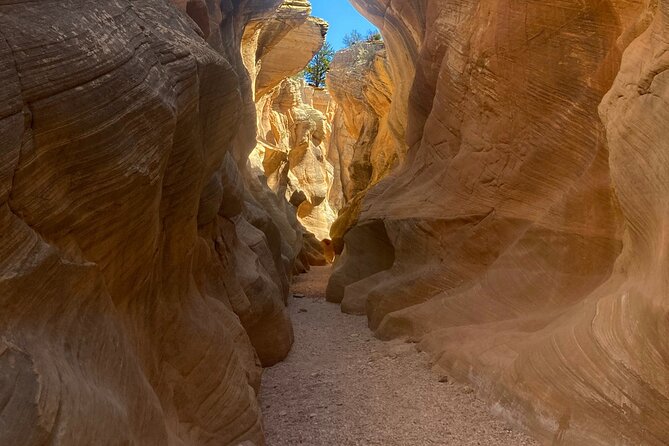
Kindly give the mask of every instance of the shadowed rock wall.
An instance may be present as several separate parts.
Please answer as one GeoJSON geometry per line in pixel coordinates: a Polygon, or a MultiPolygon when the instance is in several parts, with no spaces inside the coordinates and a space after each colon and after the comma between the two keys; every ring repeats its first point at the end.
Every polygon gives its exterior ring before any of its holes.
{"type": "Polygon", "coordinates": [[[669,346],[666,334],[669,309],[666,272],[667,199],[666,124],[665,58],[667,7],[664,3],[607,2],[525,3],[353,0],[383,32],[395,86],[392,117],[406,117],[407,155],[399,169],[365,194],[358,225],[346,235],[357,245],[343,256],[332,279],[343,292],[347,311],[366,311],[371,327],[381,338],[408,337],[432,354],[436,363],[458,379],[470,381],[505,416],[531,429],[549,444],[578,445],[664,445],[669,439],[669,346]],[[355,266],[382,257],[367,251],[358,232],[375,231],[368,250],[384,250],[392,262],[374,261],[365,278],[355,266]]]}
{"type": "Polygon", "coordinates": [[[156,0],[96,2],[68,1],[0,2],[0,161],[0,438],[2,445],[183,445],[264,443],[257,399],[261,368],[283,359],[292,344],[292,329],[284,307],[292,266],[302,247],[302,234],[288,231],[292,223],[274,194],[246,169],[247,157],[257,142],[252,80],[242,58],[244,36],[276,15],[279,0],[168,2],[156,0]]]}
{"type": "MultiPolygon", "coordinates": [[[[257,98],[273,90],[300,65],[284,66],[284,39],[294,43],[320,26],[307,18],[308,2],[268,0],[208,0],[91,2],[71,1],[0,2],[0,392],[0,445],[181,445],[263,443],[257,398],[261,367],[282,360],[292,344],[292,331],[284,306],[295,261],[303,250],[303,234],[288,204],[248,167],[248,156],[257,144],[257,98]]],[[[549,445],[665,445],[669,436],[669,367],[667,250],[669,162],[666,151],[668,6],[663,2],[466,3],[441,0],[354,0],[384,32],[392,91],[387,113],[388,127],[410,147],[397,152],[399,169],[360,195],[360,216],[345,236],[349,245],[332,282],[347,312],[365,313],[378,336],[416,339],[450,375],[470,382],[507,417],[537,433],[549,445]]]]}

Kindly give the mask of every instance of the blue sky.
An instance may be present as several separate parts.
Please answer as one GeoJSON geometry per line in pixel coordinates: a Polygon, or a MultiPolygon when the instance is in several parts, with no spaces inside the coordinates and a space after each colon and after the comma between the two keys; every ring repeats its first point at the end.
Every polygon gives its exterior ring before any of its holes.
{"type": "Polygon", "coordinates": [[[311,0],[313,11],[311,15],[325,19],[330,25],[327,40],[337,51],[344,46],[342,41],[343,37],[351,31],[356,29],[366,36],[367,31],[376,28],[364,18],[360,14],[347,0],[311,0]]]}

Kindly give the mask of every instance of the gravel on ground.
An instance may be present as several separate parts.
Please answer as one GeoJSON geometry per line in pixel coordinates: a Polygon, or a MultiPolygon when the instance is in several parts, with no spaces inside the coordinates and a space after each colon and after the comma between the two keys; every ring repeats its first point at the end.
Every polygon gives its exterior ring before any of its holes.
{"type": "Polygon", "coordinates": [[[355,445],[412,446],[442,445],[463,446],[536,446],[537,442],[493,416],[487,404],[479,400],[471,389],[458,383],[445,382],[429,369],[427,355],[416,350],[415,345],[400,341],[384,342],[374,338],[367,326],[367,318],[342,314],[338,305],[325,302],[325,288],[332,267],[319,267],[296,279],[289,307],[295,330],[295,345],[285,361],[264,371],[261,395],[264,424],[268,446],[351,446],[355,445]]]}

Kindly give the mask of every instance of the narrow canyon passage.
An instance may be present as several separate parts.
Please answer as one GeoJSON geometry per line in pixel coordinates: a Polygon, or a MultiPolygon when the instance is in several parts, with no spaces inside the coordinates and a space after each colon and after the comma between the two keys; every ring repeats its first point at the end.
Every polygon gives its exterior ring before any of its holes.
{"type": "Polygon", "coordinates": [[[669,1],[595,0],[470,1],[432,0],[51,0],[0,2],[0,446],[277,446],[418,445],[669,446],[669,1]]]}
{"type": "Polygon", "coordinates": [[[289,307],[295,330],[295,343],[286,360],[264,371],[261,394],[264,425],[268,446],[308,445],[312,446],[381,445],[387,446],[454,445],[516,446],[538,444],[528,436],[513,429],[490,413],[488,406],[477,398],[471,389],[456,383],[439,381],[439,377],[429,369],[427,355],[417,352],[414,345],[398,341],[385,343],[373,337],[365,318],[343,314],[338,306],[325,301],[325,287],[332,267],[314,267],[312,271],[295,279],[292,298],[289,307]]]}

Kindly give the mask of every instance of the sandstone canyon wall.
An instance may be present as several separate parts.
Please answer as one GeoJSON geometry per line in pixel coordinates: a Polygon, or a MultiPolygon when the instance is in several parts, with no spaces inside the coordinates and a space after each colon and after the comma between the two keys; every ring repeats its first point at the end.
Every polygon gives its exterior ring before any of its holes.
{"type": "Polygon", "coordinates": [[[331,236],[338,246],[343,236],[358,218],[361,200],[368,189],[390,173],[404,155],[406,148],[404,142],[404,122],[391,121],[392,100],[395,90],[384,42],[359,42],[337,53],[334,58],[327,79],[327,85],[336,106],[332,122],[332,134],[329,157],[334,167],[334,188],[340,192],[339,196],[333,196],[332,200],[339,212],[337,221],[332,225],[331,236]]]}
{"type": "Polygon", "coordinates": [[[296,210],[299,219],[306,229],[320,239],[328,238],[330,227],[336,216],[336,212],[329,203],[333,182],[334,168],[327,158],[327,151],[330,135],[330,123],[327,115],[306,102],[310,99],[313,88],[306,86],[303,80],[296,78],[288,78],[259,101],[259,142],[250,160],[260,174],[266,177],[270,188],[280,197],[284,197],[296,210]]]}
{"type": "MultiPolygon", "coordinates": [[[[329,301],[339,303],[343,300],[345,287],[351,283],[391,266],[394,259],[393,253],[383,248],[386,239],[379,240],[374,231],[349,231],[358,221],[363,200],[369,190],[395,168],[406,153],[404,122],[392,120],[393,100],[397,95],[384,42],[361,42],[339,52],[334,57],[327,80],[328,87],[336,104],[336,109],[332,123],[332,133],[329,156],[335,167],[335,187],[342,192],[335,199],[339,208],[338,217],[332,224],[330,232],[335,253],[341,254],[344,247],[344,236],[348,234],[347,253],[355,262],[338,261],[337,274],[329,281],[326,294],[329,301]]],[[[365,314],[365,306],[349,306],[345,304],[344,311],[360,314],[365,314]]]]}
{"type": "Polygon", "coordinates": [[[666,445],[669,441],[669,300],[666,275],[669,166],[666,159],[668,5],[663,2],[590,1],[544,2],[451,2],[443,0],[353,0],[383,32],[395,88],[389,120],[406,120],[405,139],[409,148],[398,169],[365,193],[358,222],[345,234],[346,246],[330,284],[346,311],[366,313],[371,327],[382,338],[405,337],[419,342],[439,366],[458,379],[469,381],[505,416],[535,432],[549,445],[666,445]]]}
{"type": "Polygon", "coordinates": [[[291,347],[293,332],[284,307],[294,266],[317,256],[285,195],[321,224],[339,206],[347,207],[334,234],[347,240],[327,294],[351,313],[365,313],[380,338],[405,337],[418,342],[448,374],[471,383],[504,415],[555,445],[666,445],[669,441],[669,281],[667,277],[669,214],[667,128],[669,8],[664,1],[454,2],[443,0],[353,0],[383,31],[386,48],[342,54],[329,80],[335,101],[344,106],[335,115],[327,96],[290,79],[321,45],[325,24],[310,17],[307,0],[149,0],[98,2],[69,0],[0,3],[0,444],[29,446],[46,444],[171,446],[264,444],[257,399],[261,367],[281,360],[291,347]]]}
{"type": "Polygon", "coordinates": [[[150,0],[101,2],[63,1],[0,2],[0,158],[0,445],[234,445],[246,442],[264,444],[257,397],[262,365],[274,364],[286,355],[292,343],[292,329],[284,305],[293,264],[302,247],[302,233],[274,193],[247,169],[247,157],[256,144],[254,86],[276,75],[256,78],[242,54],[266,55],[268,68],[273,56],[265,26],[292,16],[298,27],[309,14],[308,1],[286,1],[294,9],[280,8],[279,0],[177,1],[150,0]]]}
{"type": "Polygon", "coordinates": [[[321,240],[329,237],[329,229],[337,213],[330,205],[329,197],[332,187],[333,167],[326,158],[333,108],[327,92],[308,87],[298,74],[322,47],[328,27],[327,23],[310,15],[311,8],[308,1],[288,1],[283,4],[272,19],[263,23],[255,31],[246,33],[245,62],[254,81],[254,93],[257,121],[257,144],[249,159],[249,170],[273,191],[284,212],[290,215],[293,229],[285,228],[296,233],[304,242],[296,267],[297,272],[304,271],[312,264],[327,264],[321,240]]]}

